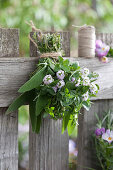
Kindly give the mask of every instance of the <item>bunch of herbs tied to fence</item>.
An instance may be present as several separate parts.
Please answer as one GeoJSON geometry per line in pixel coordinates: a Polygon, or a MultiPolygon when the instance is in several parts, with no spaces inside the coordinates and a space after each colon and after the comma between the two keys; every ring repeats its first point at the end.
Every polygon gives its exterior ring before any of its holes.
{"type": "Polygon", "coordinates": [[[41,56],[37,65],[37,69],[33,72],[30,78],[18,91],[22,94],[8,107],[7,114],[13,111],[18,109],[22,105],[28,103],[29,105],[30,116],[32,127],[33,132],[39,133],[42,120],[48,116],[52,119],[57,120],[62,118],[62,131],[63,133],[67,127],[69,133],[72,133],[73,129],[74,129],[78,119],[78,114],[80,113],[80,109],[83,107],[88,110],[91,106],[90,98],[95,96],[97,93],[99,88],[97,84],[94,83],[98,76],[96,73],[89,73],[89,70],[86,68],[81,68],[78,62],[71,63],[68,59],[64,60],[61,56],[62,50],[62,41],[59,33],[47,34],[43,34],[42,32],[39,34],[34,33],[33,37],[34,37],[33,41],[38,48],[39,52],[42,54],[43,58],[41,56]],[[59,57],[55,57],[54,53],[58,52],[59,57]],[[49,57],[46,55],[49,51],[49,57]]]}

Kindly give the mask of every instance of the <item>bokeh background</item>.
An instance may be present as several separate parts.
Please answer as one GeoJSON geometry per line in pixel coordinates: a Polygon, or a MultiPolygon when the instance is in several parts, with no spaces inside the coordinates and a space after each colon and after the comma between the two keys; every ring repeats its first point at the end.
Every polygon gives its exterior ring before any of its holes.
{"type": "MultiPolygon", "coordinates": [[[[77,26],[86,24],[90,25],[94,25],[96,27],[96,31],[101,32],[113,32],[113,0],[0,0],[0,27],[11,28],[20,28],[20,57],[29,57],[29,45],[28,34],[32,29],[24,22],[31,20],[35,23],[36,27],[46,31],[53,30],[57,31],[64,30],[69,30],[71,33],[71,56],[76,57],[77,55],[77,30],[71,25],[77,25],[77,26]]],[[[29,128],[28,123],[29,121],[28,106],[24,106],[19,109],[19,166],[21,170],[28,170],[28,134],[29,128]]],[[[74,133],[70,137],[69,149],[70,155],[69,159],[70,161],[70,169],[75,170],[76,163],[77,149],[76,145],[77,131],[76,127],[74,133]]]]}

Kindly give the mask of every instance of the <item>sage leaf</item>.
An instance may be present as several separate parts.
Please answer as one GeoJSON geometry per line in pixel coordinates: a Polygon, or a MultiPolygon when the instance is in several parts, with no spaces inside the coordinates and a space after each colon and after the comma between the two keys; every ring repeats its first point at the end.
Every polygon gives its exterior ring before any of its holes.
{"type": "Polygon", "coordinates": [[[35,114],[36,104],[36,102],[31,101],[29,105],[29,111],[31,123],[32,127],[32,131],[35,132],[36,129],[37,117],[35,114]]]}
{"type": "Polygon", "coordinates": [[[62,126],[62,135],[66,129],[70,119],[70,113],[68,112],[64,112],[67,114],[63,117],[62,126]]]}
{"type": "Polygon", "coordinates": [[[36,112],[36,116],[40,115],[41,112],[45,107],[48,103],[48,100],[50,98],[46,95],[39,95],[39,96],[36,102],[36,110],[35,114],[36,112]]]}
{"type": "Polygon", "coordinates": [[[36,102],[35,101],[31,101],[29,104],[29,111],[31,123],[32,129],[33,132],[38,133],[39,133],[41,124],[42,116],[41,115],[37,116],[36,115],[36,102]]]}
{"type": "Polygon", "coordinates": [[[47,70],[47,66],[44,66],[42,69],[33,76],[32,75],[31,79],[26,82],[19,90],[20,93],[25,93],[23,92],[29,91],[35,88],[39,87],[42,82],[44,77],[45,77],[47,70]]]}
{"type": "Polygon", "coordinates": [[[42,121],[42,116],[40,114],[38,117],[37,115],[36,127],[35,132],[38,134],[40,131],[40,129],[42,121]]]}
{"type": "Polygon", "coordinates": [[[26,92],[22,94],[15,100],[14,101],[9,107],[6,112],[6,114],[8,114],[14,111],[15,111],[21,106],[27,103],[27,101],[28,103],[30,99],[31,101],[31,99],[34,95],[33,96],[34,92],[35,91],[29,91],[31,92],[26,92]]]}

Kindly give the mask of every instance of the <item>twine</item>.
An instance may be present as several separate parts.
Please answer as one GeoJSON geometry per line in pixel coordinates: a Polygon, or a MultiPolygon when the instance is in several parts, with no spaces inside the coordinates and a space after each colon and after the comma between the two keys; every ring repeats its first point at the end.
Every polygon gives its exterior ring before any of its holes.
{"type": "MultiPolygon", "coordinates": [[[[39,57],[41,58],[45,58],[50,57],[54,59],[58,59],[58,56],[62,56],[61,52],[52,52],[50,53],[42,53],[44,54],[39,53],[39,57]]],[[[29,24],[26,20],[26,25],[27,23],[30,27],[31,26],[33,32],[37,32],[39,37],[41,37],[43,34],[41,30],[36,28],[32,20],[31,20],[29,24]]],[[[30,35],[29,33],[28,37],[30,41],[34,44],[37,49],[38,47],[38,46],[36,42],[34,40],[30,35]]]]}
{"type": "Polygon", "coordinates": [[[75,27],[79,28],[78,31],[78,56],[80,57],[84,57],[91,58],[95,57],[95,27],[91,26],[84,24],[86,25],[80,26],[76,26],[72,25],[75,27]]]}

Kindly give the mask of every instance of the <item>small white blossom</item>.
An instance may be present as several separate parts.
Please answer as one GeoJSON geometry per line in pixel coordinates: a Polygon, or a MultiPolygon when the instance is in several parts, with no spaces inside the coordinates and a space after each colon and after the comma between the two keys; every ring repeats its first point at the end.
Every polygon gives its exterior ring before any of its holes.
{"type": "Polygon", "coordinates": [[[83,74],[81,75],[85,77],[89,75],[89,69],[85,68],[83,68],[81,72],[83,74]]]}
{"type": "Polygon", "coordinates": [[[53,86],[55,87],[52,87],[55,93],[57,92],[57,86],[53,86]]]}
{"type": "Polygon", "coordinates": [[[81,82],[80,77],[75,84],[75,85],[77,88],[80,84],[80,80],[81,82]]]}
{"type": "Polygon", "coordinates": [[[60,80],[57,84],[58,89],[59,88],[62,88],[65,84],[64,80],[60,80]]]}
{"type": "Polygon", "coordinates": [[[90,84],[90,80],[89,77],[84,77],[83,80],[83,84],[84,86],[88,86],[90,84]]]}
{"type": "Polygon", "coordinates": [[[86,93],[82,95],[82,97],[83,101],[87,101],[89,97],[88,90],[86,93]]]}
{"type": "Polygon", "coordinates": [[[113,142],[113,131],[110,131],[109,128],[106,132],[106,133],[103,134],[102,137],[104,140],[108,141],[108,143],[109,143],[113,142]]]}
{"type": "Polygon", "coordinates": [[[74,82],[75,82],[75,78],[73,76],[71,81],[74,82]]]}
{"type": "Polygon", "coordinates": [[[48,85],[49,84],[53,82],[54,80],[51,75],[46,75],[43,80],[44,84],[48,85]]]}
{"type": "Polygon", "coordinates": [[[90,91],[92,94],[96,94],[97,88],[97,86],[93,83],[91,83],[90,86],[90,91]]]}
{"type": "Polygon", "coordinates": [[[58,79],[63,80],[65,76],[64,71],[63,70],[59,70],[56,74],[58,79]]]}

